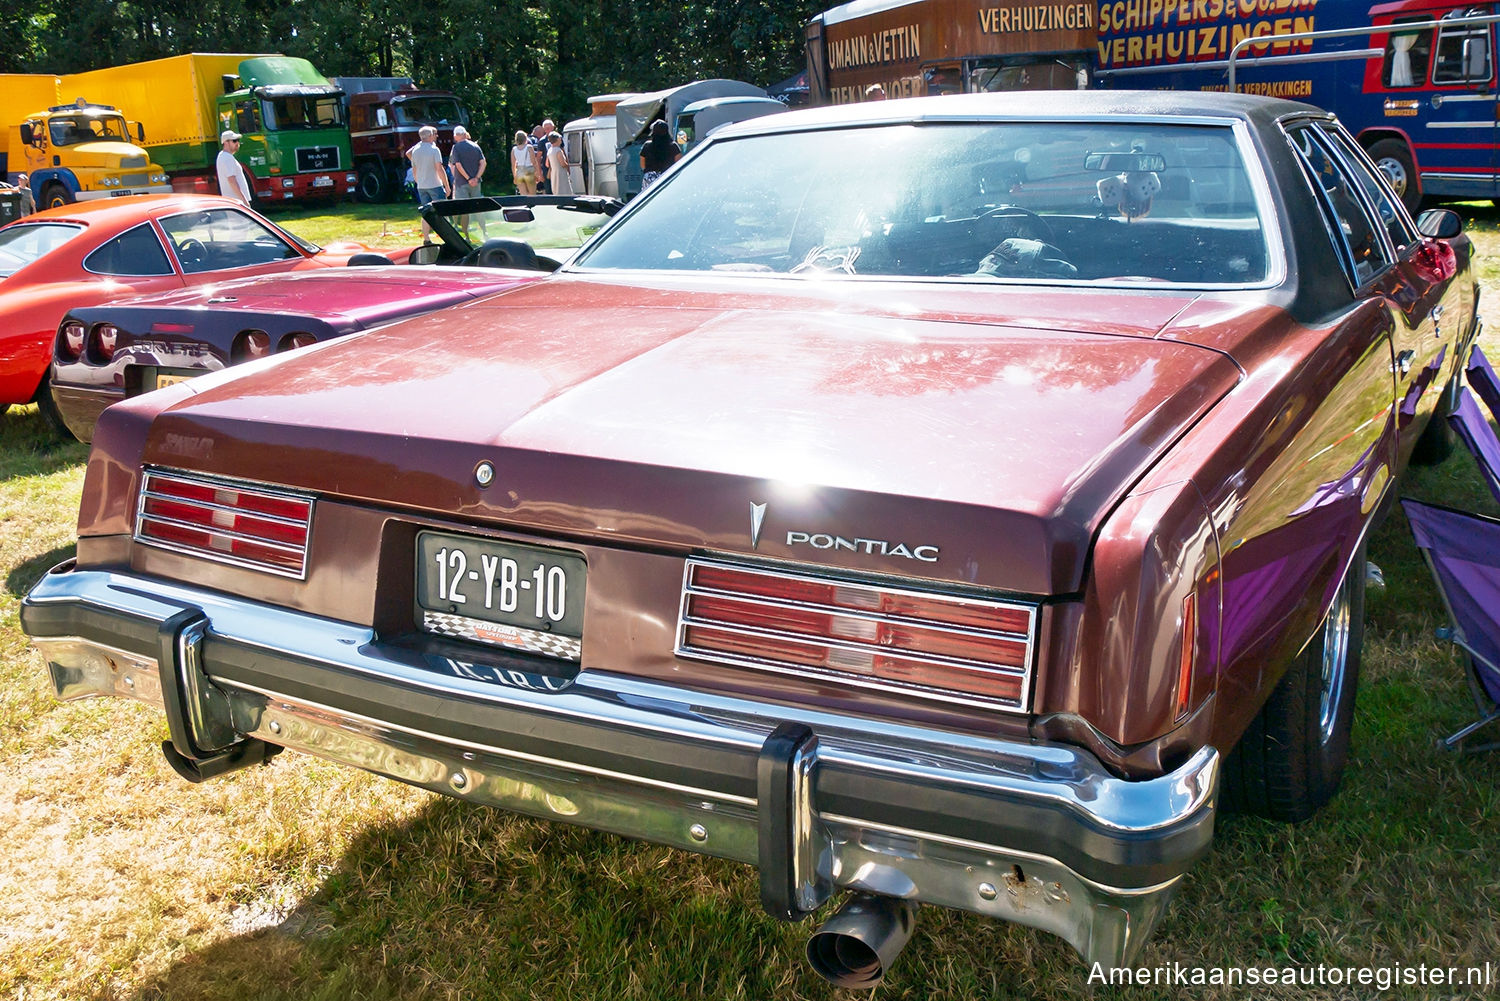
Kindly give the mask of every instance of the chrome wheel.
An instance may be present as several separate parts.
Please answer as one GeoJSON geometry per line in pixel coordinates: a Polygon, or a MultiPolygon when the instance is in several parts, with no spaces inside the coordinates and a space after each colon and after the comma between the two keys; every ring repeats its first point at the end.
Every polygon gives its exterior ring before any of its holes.
{"type": "MultiPolygon", "coordinates": [[[[1319,704],[1319,741],[1324,745],[1329,743],[1338,727],[1340,706],[1346,680],[1350,640],[1351,604],[1348,580],[1340,587],[1324,625],[1319,704]]],[[[1363,573],[1363,568],[1353,567],[1349,573],[1363,573]]]]}

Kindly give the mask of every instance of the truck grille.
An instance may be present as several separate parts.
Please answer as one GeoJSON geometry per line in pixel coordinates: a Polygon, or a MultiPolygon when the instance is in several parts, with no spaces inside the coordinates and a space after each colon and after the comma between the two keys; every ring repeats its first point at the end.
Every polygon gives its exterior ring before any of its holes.
{"type": "Polygon", "coordinates": [[[134,155],[130,156],[123,156],[120,161],[120,165],[121,169],[144,168],[148,166],[149,161],[147,156],[143,155],[134,155]]]}
{"type": "Polygon", "coordinates": [[[122,185],[128,187],[148,185],[149,180],[149,174],[143,172],[121,175],[119,179],[122,185]]]}
{"type": "Polygon", "coordinates": [[[299,172],[305,172],[340,169],[339,149],[335,146],[299,148],[295,151],[297,168],[299,172]]]}
{"type": "Polygon", "coordinates": [[[243,483],[155,470],[146,470],[138,503],[135,539],[142,543],[237,566],[304,579],[313,505],[313,498],[243,483]]]}
{"type": "Polygon", "coordinates": [[[824,677],[845,684],[1018,711],[1027,706],[1037,612],[1034,605],[931,591],[922,583],[883,583],[850,580],[707,559],[687,560],[677,636],[677,655],[803,676],[824,677]]]}

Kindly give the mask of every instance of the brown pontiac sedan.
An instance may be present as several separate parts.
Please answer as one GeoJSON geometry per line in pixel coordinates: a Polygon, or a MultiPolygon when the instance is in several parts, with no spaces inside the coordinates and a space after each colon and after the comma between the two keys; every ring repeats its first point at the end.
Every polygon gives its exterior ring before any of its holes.
{"type": "Polygon", "coordinates": [[[1092,965],[1135,958],[1183,874],[1208,849],[1221,805],[1298,821],[1334,795],[1346,759],[1362,637],[1365,540],[1413,454],[1442,452],[1442,414],[1475,331],[1476,284],[1456,215],[1439,209],[1416,224],[1335,119],[1306,105],[1227,95],[1109,92],[931,98],[779,115],[719,131],[555,274],[508,293],[120,402],[99,419],[84,486],[77,557],[47,574],[22,611],[62,699],[117,694],[164,706],[174,768],[196,782],[292,748],[470,800],[755,865],[765,908],[789,921],[846,898],[807,950],[818,972],[846,986],[875,983],[908,939],[921,904],[969,910],[1060,934],[1092,965]]]}

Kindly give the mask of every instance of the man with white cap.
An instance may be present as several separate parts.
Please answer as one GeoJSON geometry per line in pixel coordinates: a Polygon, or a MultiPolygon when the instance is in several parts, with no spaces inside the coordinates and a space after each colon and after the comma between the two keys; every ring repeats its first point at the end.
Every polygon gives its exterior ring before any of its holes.
{"type": "Polygon", "coordinates": [[[241,135],[231,130],[224,130],[221,134],[221,150],[217,157],[216,164],[220,193],[226,197],[235,199],[247,205],[251,204],[251,188],[243,167],[235,156],[240,146],[241,135]]]}

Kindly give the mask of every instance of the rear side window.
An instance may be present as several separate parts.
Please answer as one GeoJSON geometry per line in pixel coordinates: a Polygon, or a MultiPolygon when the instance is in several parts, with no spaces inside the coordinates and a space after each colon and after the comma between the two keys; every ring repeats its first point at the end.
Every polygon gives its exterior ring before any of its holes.
{"type": "Polygon", "coordinates": [[[1392,263],[1379,226],[1370,217],[1359,197],[1358,182],[1350,177],[1340,158],[1335,157],[1312,126],[1290,131],[1289,136],[1315,189],[1329,231],[1353,287],[1362,287],[1392,263]]]}
{"type": "Polygon", "coordinates": [[[42,257],[83,232],[83,227],[73,224],[45,223],[17,223],[0,229],[0,278],[7,277],[42,257]]]}
{"type": "Polygon", "coordinates": [[[1399,250],[1415,242],[1417,238],[1414,226],[1404,208],[1370,165],[1367,159],[1352,140],[1341,130],[1325,129],[1325,134],[1342,155],[1350,173],[1362,187],[1369,202],[1375,209],[1394,246],[1399,250]]]}
{"type": "Polygon", "coordinates": [[[155,231],[149,223],[139,225],[107,241],[90,254],[84,261],[84,268],[92,273],[116,276],[171,276],[174,271],[155,231]]]}

